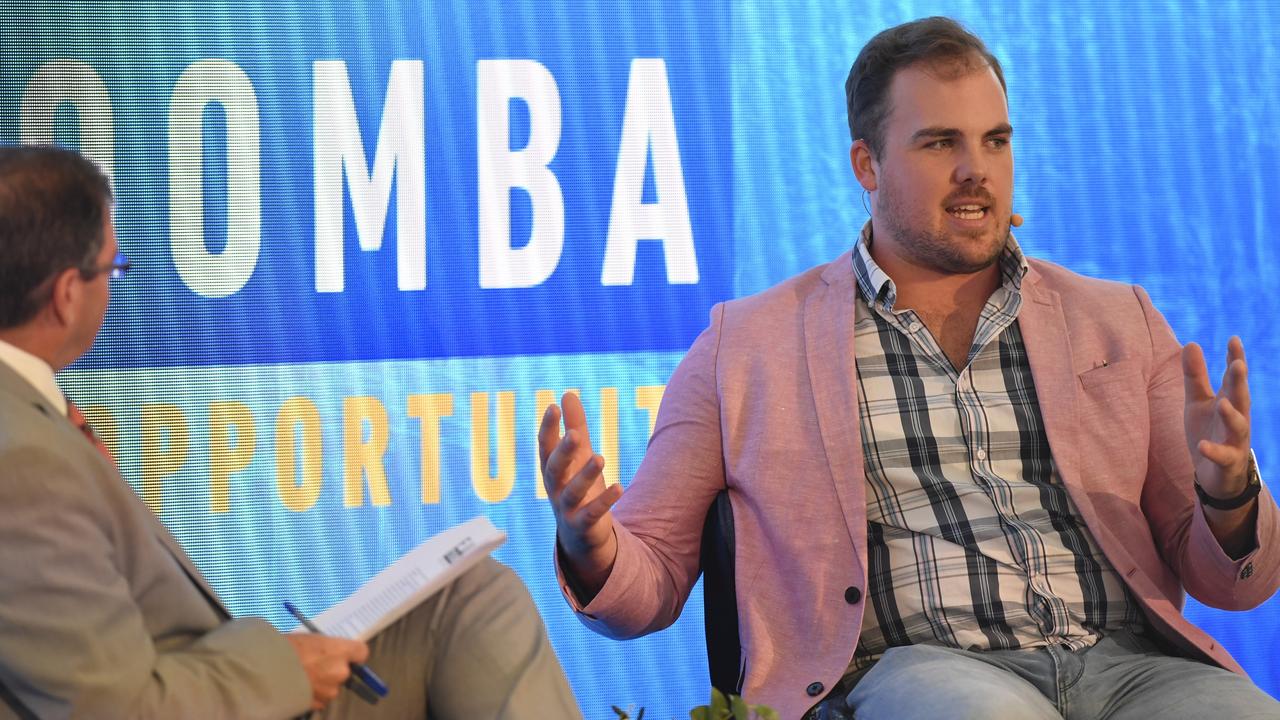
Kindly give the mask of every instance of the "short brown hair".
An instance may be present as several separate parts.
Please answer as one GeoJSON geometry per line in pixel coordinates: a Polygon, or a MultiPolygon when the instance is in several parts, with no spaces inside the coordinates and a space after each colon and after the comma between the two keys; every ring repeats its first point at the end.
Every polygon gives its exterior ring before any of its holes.
{"type": "Polygon", "coordinates": [[[978,58],[991,67],[1007,96],[1007,89],[1000,63],[990,52],[981,39],[950,18],[936,16],[913,21],[884,30],[871,39],[862,49],[851,67],[845,86],[849,127],[852,140],[865,140],[875,158],[879,158],[883,144],[884,123],[890,111],[889,92],[893,77],[899,70],[920,62],[971,62],[978,58]]]}
{"type": "Polygon", "coordinates": [[[45,290],[51,278],[69,268],[77,268],[88,278],[94,271],[94,264],[104,242],[104,219],[114,199],[109,180],[97,166],[75,152],[51,146],[0,146],[0,328],[16,327],[30,320],[47,301],[45,290]]]}

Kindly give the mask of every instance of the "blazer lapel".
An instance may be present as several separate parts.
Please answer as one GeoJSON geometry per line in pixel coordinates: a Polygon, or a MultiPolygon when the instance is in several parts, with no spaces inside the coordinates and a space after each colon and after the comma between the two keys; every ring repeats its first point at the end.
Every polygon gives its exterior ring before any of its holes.
{"type": "MultiPolygon", "coordinates": [[[[140,498],[137,503],[142,506],[142,512],[151,524],[153,533],[162,546],[171,554],[177,564],[217,611],[227,618],[232,617],[214,591],[172,535],[149,508],[145,507],[140,498]]],[[[4,363],[0,363],[0,390],[7,390],[16,396],[20,401],[29,403],[53,422],[55,428],[63,428],[78,441],[88,442],[79,428],[50,405],[43,395],[4,363]]],[[[127,484],[116,468],[112,467],[118,481],[127,484]]],[[[108,464],[106,458],[98,458],[104,465],[108,464]]]]}
{"type": "Polygon", "coordinates": [[[1055,463],[1064,481],[1069,487],[1077,484],[1076,445],[1073,433],[1076,423],[1076,377],[1073,370],[1070,340],[1059,294],[1043,286],[1033,269],[1023,286],[1024,302],[1018,320],[1036,388],[1041,413],[1055,463]]]}
{"type": "Polygon", "coordinates": [[[150,508],[146,508],[146,514],[152,518],[154,535],[174,559],[177,564],[217,611],[227,619],[231,619],[231,614],[221,601],[216,593],[166,526],[151,512],[150,508]]]}
{"type": "MultiPolygon", "coordinates": [[[[145,515],[156,538],[182,570],[215,610],[226,618],[230,618],[230,614],[200,571],[170,532],[150,508],[142,505],[142,500],[138,497],[138,505],[142,506],[141,514],[145,515]]],[[[50,405],[43,395],[4,363],[0,363],[0,392],[10,392],[21,402],[32,405],[38,412],[50,419],[55,432],[67,432],[69,438],[74,437],[79,442],[89,442],[79,428],[50,405]]],[[[120,483],[127,484],[114,465],[111,470],[120,483]]],[[[104,457],[98,457],[95,447],[95,457],[106,466],[110,464],[104,457]]]]}
{"type": "MultiPolygon", "coordinates": [[[[141,498],[136,499],[141,514],[147,518],[154,536],[165,550],[171,555],[178,566],[218,613],[228,619],[231,615],[216,593],[169,530],[150,508],[144,504],[141,498]]],[[[101,462],[110,466],[119,482],[128,486],[127,482],[119,472],[118,466],[104,457],[101,462]]],[[[70,420],[66,420],[67,424],[74,429],[77,436],[84,439],[83,434],[70,420]]],[[[130,493],[134,492],[130,486],[130,493]]]]}
{"type": "Polygon", "coordinates": [[[1074,370],[1072,349],[1061,297],[1057,292],[1046,286],[1033,267],[1023,285],[1024,303],[1019,315],[1019,325],[1030,364],[1041,414],[1055,464],[1060,477],[1083,519],[1104,549],[1113,551],[1120,547],[1107,527],[1100,522],[1087,490],[1083,484],[1077,453],[1083,452],[1076,435],[1078,378],[1074,370]]]}
{"type": "Polygon", "coordinates": [[[858,558],[863,558],[865,551],[865,487],[863,479],[861,441],[857,410],[855,358],[853,340],[855,286],[850,253],[847,252],[828,266],[822,275],[824,284],[806,299],[804,310],[805,355],[822,443],[830,469],[834,492],[840,504],[858,558]]]}

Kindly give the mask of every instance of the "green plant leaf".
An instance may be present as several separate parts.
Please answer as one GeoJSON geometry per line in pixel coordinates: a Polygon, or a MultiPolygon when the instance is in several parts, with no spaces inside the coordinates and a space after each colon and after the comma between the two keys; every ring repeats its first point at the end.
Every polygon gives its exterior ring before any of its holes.
{"type": "Polygon", "coordinates": [[[712,718],[730,717],[730,706],[728,701],[724,694],[717,689],[713,687],[711,691],[712,697],[710,708],[712,718]]]}
{"type": "Polygon", "coordinates": [[[690,720],[711,720],[710,711],[709,706],[699,706],[692,709],[689,714],[690,720]]]}

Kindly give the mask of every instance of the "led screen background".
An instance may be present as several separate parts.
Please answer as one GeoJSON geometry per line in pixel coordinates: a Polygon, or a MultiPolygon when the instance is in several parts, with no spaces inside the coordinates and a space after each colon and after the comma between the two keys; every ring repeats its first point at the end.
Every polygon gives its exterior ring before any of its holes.
{"type": "MultiPolygon", "coordinates": [[[[587,718],[613,717],[608,705],[646,705],[654,717],[679,717],[707,696],[699,588],[674,628],[638,641],[614,642],[585,631],[562,603],[551,566],[554,522],[538,491],[534,431],[542,406],[567,388],[580,391],[612,479],[626,483],[639,463],[662,386],[717,301],[752,293],[844,251],[866,218],[848,164],[842,81],[857,50],[879,29],[927,14],[950,14],[981,35],[1005,65],[1017,160],[1016,207],[1028,220],[1018,235],[1027,251],[1088,274],[1144,285],[1182,340],[1205,344],[1216,376],[1228,336],[1240,334],[1250,355],[1255,443],[1265,478],[1276,472],[1277,337],[1270,327],[1278,286],[1272,230],[1280,219],[1280,47],[1274,3],[1113,3],[673,2],[604,3],[547,1],[493,3],[229,3],[68,6],[22,3],[0,9],[0,143],[51,139],[81,149],[110,167],[118,197],[117,233],[136,270],[113,286],[113,303],[95,349],[61,377],[117,452],[124,475],[157,510],[234,610],[290,627],[281,600],[319,611],[433,532],[484,513],[511,536],[497,553],[530,587],[587,718]]],[[[1275,600],[1242,616],[1188,604],[1187,614],[1221,640],[1270,694],[1280,695],[1272,649],[1280,635],[1280,608],[1275,600]]]]}

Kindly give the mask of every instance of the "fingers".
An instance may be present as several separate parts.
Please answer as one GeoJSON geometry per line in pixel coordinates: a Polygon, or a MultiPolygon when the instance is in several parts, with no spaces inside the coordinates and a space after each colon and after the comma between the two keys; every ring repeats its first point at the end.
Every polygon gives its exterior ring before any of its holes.
{"type": "Polygon", "coordinates": [[[1224,389],[1225,399],[1229,399],[1236,409],[1247,418],[1251,410],[1251,397],[1247,378],[1248,372],[1246,363],[1242,360],[1235,360],[1227,370],[1228,380],[1224,389]]]}
{"type": "Polygon", "coordinates": [[[1208,440],[1201,440],[1197,445],[1197,450],[1206,458],[1215,464],[1227,470],[1237,467],[1244,463],[1250,447],[1250,425],[1248,417],[1235,408],[1229,399],[1224,397],[1217,402],[1216,412],[1227,434],[1223,442],[1215,442],[1208,440]]]}
{"type": "Polygon", "coordinates": [[[314,677],[313,688],[314,694],[318,696],[324,695],[331,701],[340,691],[343,685],[350,676],[350,668],[347,662],[339,658],[333,658],[318,667],[314,677]]]}
{"type": "Polygon", "coordinates": [[[1247,379],[1248,372],[1243,345],[1238,336],[1233,336],[1228,343],[1227,366],[1224,372],[1222,387],[1222,395],[1230,399],[1236,408],[1247,417],[1250,411],[1251,401],[1247,379]]]}
{"type": "MultiPolygon", "coordinates": [[[[1226,359],[1227,364],[1222,379],[1220,395],[1231,400],[1236,409],[1247,417],[1251,406],[1251,400],[1247,380],[1247,366],[1242,342],[1238,336],[1233,336],[1228,343],[1226,359]]],[[[1196,343],[1192,342],[1183,347],[1182,362],[1184,377],[1184,386],[1188,402],[1199,402],[1213,399],[1215,395],[1213,388],[1209,381],[1207,367],[1202,349],[1196,343]]]]}
{"type": "Polygon", "coordinates": [[[549,497],[554,499],[591,458],[592,450],[589,445],[582,445],[580,430],[569,430],[552,451],[543,466],[543,482],[549,497]]]}
{"type": "Polygon", "coordinates": [[[616,485],[604,486],[601,477],[605,462],[603,456],[593,455],[586,465],[577,473],[553,502],[557,503],[560,514],[569,525],[585,528],[595,524],[606,514],[622,495],[622,486],[616,485]]]}
{"type": "Polygon", "coordinates": [[[367,661],[369,654],[368,644],[360,641],[313,634],[291,634],[284,635],[296,652],[311,685],[312,691],[313,709],[322,709],[337,696],[350,676],[350,663],[367,661]]]}
{"type": "Polygon", "coordinates": [[[1237,336],[1233,336],[1228,340],[1227,363],[1228,366],[1237,359],[1242,361],[1245,359],[1245,355],[1242,340],[1237,336]]]}
{"type": "Polygon", "coordinates": [[[557,519],[561,546],[567,548],[588,547],[603,536],[599,529],[612,507],[622,495],[621,485],[606,486],[602,476],[606,460],[592,450],[584,409],[578,396],[567,392],[562,398],[560,407],[551,404],[544,414],[539,429],[539,452],[542,462],[543,484],[557,519]],[[563,437],[559,435],[561,418],[565,429],[563,437]]]}
{"type": "Polygon", "coordinates": [[[363,663],[369,658],[369,648],[365,642],[340,638],[324,638],[330,642],[326,648],[327,653],[322,662],[318,664],[313,682],[313,699],[322,708],[336,698],[351,679],[351,663],[363,663]]]}
{"type": "Polygon", "coordinates": [[[1242,452],[1239,448],[1229,445],[1216,443],[1206,440],[1201,440],[1197,447],[1200,454],[1222,469],[1227,471],[1244,466],[1247,461],[1247,451],[1242,452]]]}
{"type": "Polygon", "coordinates": [[[622,494],[620,485],[604,486],[601,475],[604,465],[604,459],[597,455],[579,472],[561,494],[559,501],[561,511],[567,522],[580,524],[585,528],[603,517],[622,494]]]}
{"type": "Polygon", "coordinates": [[[330,674],[313,678],[312,686],[313,698],[312,710],[321,710],[338,697],[350,673],[346,665],[341,664],[341,673],[336,671],[330,674]]]}
{"type": "Polygon", "coordinates": [[[615,484],[607,487],[579,511],[579,518],[586,525],[593,525],[601,520],[611,509],[621,497],[623,493],[622,485],[615,484]]]}
{"type": "Polygon", "coordinates": [[[560,423],[561,415],[560,408],[552,402],[545,411],[541,421],[538,433],[538,439],[540,462],[540,467],[545,468],[548,460],[560,439],[560,423]]]}
{"type": "Polygon", "coordinates": [[[595,485],[600,476],[604,466],[604,457],[594,454],[563,488],[556,500],[564,510],[571,510],[577,508],[595,485]]]}
{"type": "Polygon", "coordinates": [[[593,453],[584,409],[579,398],[574,393],[565,393],[562,399],[562,409],[552,405],[543,416],[539,431],[539,451],[542,461],[544,487],[549,497],[555,499],[576,474],[590,461],[593,453]],[[562,415],[565,426],[564,438],[559,437],[559,420],[562,415]]]}
{"type": "Polygon", "coordinates": [[[1245,450],[1249,449],[1250,435],[1250,422],[1248,416],[1241,412],[1234,405],[1228,397],[1222,397],[1218,403],[1217,412],[1227,432],[1225,444],[1245,450]]]}
{"type": "Polygon", "coordinates": [[[1234,486],[1247,467],[1251,431],[1249,414],[1251,401],[1247,378],[1248,374],[1243,345],[1239,337],[1233,337],[1227,342],[1226,365],[1219,390],[1215,395],[1208,381],[1203,352],[1193,342],[1184,347],[1182,355],[1187,406],[1187,431],[1196,453],[1216,467],[1200,467],[1207,474],[1200,476],[1215,487],[1234,486]]]}
{"type": "Polygon", "coordinates": [[[363,663],[368,660],[370,652],[367,642],[351,640],[352,646],[349,652],[348,657],[349,662],[359,663],[363,663]]]}
{"type": "Polygon", "coordinates": [[[561,399],[565,427],[566,431],[579,430],[586,445],[590,447],[590,437],[584,408],[579,397],[573,393],[565,393],[561,399]]]}
{"type": "Polygon", "coordinates": [[[1187,401],[1205,401],[1215,396],[1209,381],[1207,367],[1202,349],[1197,343],[1189,342],[1182,348],[1182,367],[1184,375],[1184,387],[1187,401]]]}

